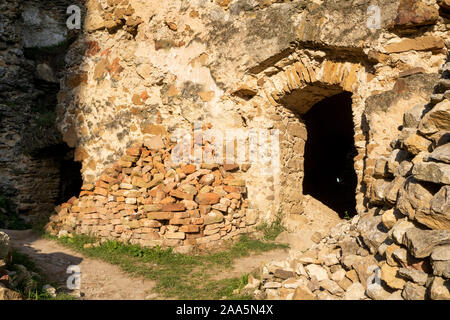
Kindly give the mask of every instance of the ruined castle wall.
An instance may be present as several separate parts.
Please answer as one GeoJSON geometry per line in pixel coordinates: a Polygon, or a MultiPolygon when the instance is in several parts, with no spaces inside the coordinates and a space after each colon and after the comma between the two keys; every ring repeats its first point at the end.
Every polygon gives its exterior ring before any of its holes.
{"type": "MultiPolygon", "coordinates": [[[[79,197],[74,197],[56,208],[57,215],[52,216],[51,221],[45,229],[52,234],[62,236],[75,233],[88,235],[103,239],[114,239],[144,246],[153,246],[176,247],[177,252],[191,252],[194,247],[201,248],[215,247],[224,241],[245,233],[254,232],[258,220],[257,211],[248,208],[245,180],[241,179],[244,168],[234,164],[202,163],[198,168],[194,164],[174,163],[171,154],[176,151],[176,144],[169,139],[158,136],[135,144],[123,154],[120,160],[106,169],[95,183],[84,183],[79,197]]],[[[206,141],[200,145],[206,148],[210,144],[206,141]]]]}
{"type": "Polygon", "coordinates": [[[300,115],[323,98],[344,91],[352,92],[355,142],[358,152],[354,166],[358,177],[357,195],[359,213],[365,209],[364,192],[376,157],[387,152],[401,122],[402,115],[408,107],[426,100],[431,90],[415,92],[415,86],[405,86],[415,74],[436,74],[445,57],[448,36],[443,18],[439,16],[438,5],[434,0],[413,4],[407,1],[381,1],[379,5],[381,17],[379,30],[367,28],[369,2],[357,7],[351,2],[339,5],[332,1],[323,1],[320,5],[306,1],[279,2],[247,1],[200,1],[146,2],[134,0],[114,1],[88,1],[83,34],[71,47],[66,57],[68,74],[63,81],[59,96],[58,125],[68,145],[76,148],[75,159],[83,163],[82,175],[86,182],[92,182],[106,166],[114,162],[126,147],[150,135],[171,133],[177,128],[190,128],[195,121],[206,121],[218,129],[243,128],[280,129],[280,169],[269,176],[261,175],[261,167],[254,164],[246,174],[250,204],[259,210],[262,217],[270,218],[282,211],[285,215],[301,213],[304,140],[308,137],[300,115]],[[405,98],[396,97],[396,107],[378,106],[381,110],[367,108],[368,98],[389,90],[405,93],[405,98]]]}
{"type": "Polygon", "coordinates": [[[58,64],[58,57],[63,58],[63,44],[68,35],[65,29],[65,11],[67,4],[60,0],[47,6],[38,1],[2,1],[0,13],[1,18],[0,31],[0,194],[12,200],[18,212],[28,217],[51,213],[59,198],[60,188],[60,160],[53,153],[44,150],[49,147],[63,144],[61,135],[55,127],[54,118],[56,102],[56,95],[59,90],[57,71],[63,64],[58,64]]]}

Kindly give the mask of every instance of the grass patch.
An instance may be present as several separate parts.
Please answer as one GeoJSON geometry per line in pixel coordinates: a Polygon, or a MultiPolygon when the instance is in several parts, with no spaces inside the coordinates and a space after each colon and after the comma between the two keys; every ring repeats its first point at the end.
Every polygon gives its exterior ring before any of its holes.
{"type": "Polygon", "coordinates": [[[93,243],[96,239],[83,235],[74,235],[73,237],[53,238],[63,245],[71,248],[87,256],[100,259],[119,266],[126,272],[134,276],[142,276],[157,282],[154,291],[162,297],[193,300],[202,299],[250,299],[250,296],[233,294],[234,289],[239,289],[247,284],[248,274],[241,277],[226,278],[217,280],[217,276],[232,267],[234,259],[245,256],[255,252],[262,252],[280,248],[286,248],[286,246],[266,241],[252,239],[246,235],[241,236],[239,240],[234,243],[229,243],[227,249],[209,254],[189,255],[176,253],[170,249],[163,249],[159,247],[151,248],[144,248],[137,245],[127,244],[114,240],[105,242],[99,246],[85,248],[84,244],[93,243]]]}
{"type": "Polygon", "coordinates": [[[264,239],[271,241],[275,240],[278,235],[282,232],[285,231],[285,227],[282,224],[281,218],[279,214],[275,219],[276,220],[271,223],[264,222],[259,225],[258,224],[257,230],[262,231],[264,235],[264,239]]]}
{"type": "Polygon", "coordinates": [[[41,275],[41,271],[29,256],[16,250],[12,250],[12,259],[13,271],[16,271],[18,274],[22,271],[18,265],[24,266],[30,274],[31,276],[20,281],[15,289],[19,291],[22,295],[24,297],[29,300],[75,300],[74,297],[65,293],[59,293],[54,297],[53,297],[43,289],[43,286],[48,283],[41,275]],[[29,290],[30,287],[34,288],[33,290],[29,290]]]}

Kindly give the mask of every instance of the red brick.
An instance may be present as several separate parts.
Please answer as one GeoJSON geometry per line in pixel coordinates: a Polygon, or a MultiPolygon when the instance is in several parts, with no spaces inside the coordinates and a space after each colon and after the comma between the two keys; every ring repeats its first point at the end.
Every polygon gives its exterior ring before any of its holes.
{"type": "Polygon", "coordinates": [[[201,205],[215,204],[219,202],[220,201],[220,197],[218,194],[214,193],[201,193],[196,196],[196,202],[201,205]]]}
{"type": "Polygon", "coordinates": [[[126,150],[126,154],[130,156],[136,157],[140,156],[141,150],[139,147],[132,147],[134,148],[130,148],[126,150]]]}
{"type": "Polygon", "coordinates": [[[188,218],[182,219],[184,218],[172,218],[171,220],[170,218],[169,224],[174,225],[186,225],[190,223],[190,219],[188,218]]]}
{"type": "Polygon", "coordinates": [[[158,220],[170,220],[173,216],[173,212],[150,212],[152,213],[148,213],[147,216],[149,219],[158,220]]]}
{"type": "Polygon", "coordinates": [[[200,213],[198,209],[193,209],[195,210],[189,210],[185,211],[189,214],[189,217],[194,218],[198,218],[200,217],[200,213]]]}
{"type": "Polygon", "coordinates": [[[180,232],[191,233],[196,233],[200,231],[200,227],[197,225],[182,225],[179,230],[180,232]]]}
{"type": "Polygon", "coordinates": [[[192,223],[198,225],[200,225],[204,223],[204,219],[202,218],[194,218],[193,220],[192,218],[192,223]]]}
{"type": "Polygon", "coordinates": [[[182,171],[186,174],[190,174],[194,173],[196,169],[194,164],[189,164],[181,167],[182,171]]]}
{"type": "Polygon", "coordinates": [[[187,212],[175,212],[173,216],[175,218],[189,218],[190,216],[191,215],[187,212]]]}
{"type": "Polygon", "coordinates": [[[223,190],[229,193],[238,193],[239,191],[240,190],[236,187],[232,186],[223,186],[223,190]]]}
{"type": "Polygon", "coordinates": [[[185,207],[183,203],[170,203],[168,204],[163,204],[162,207],[162,211],[171,211],[169,212],[176,211],[184,211],[185,209],[185,207]]]}
{"type": "Polygon", "coordinates": [[[104,195],[102,196],[107,196],[108,194],[108,190],[106,189],[97,187],[96,189],[95,187],[94,194],[95,194],[104,195]]]}
{"type": "Polygon", "coordinates": [[[171,192],[170,190],[170,195],[174,197],[187,200],[191,200],[192,201],[194,196],[193,194],[189,194],[184,192],[180,190],[172,190],[171,192]]]}
{"type": "Polygon", "coordinates": [[[223,166],[224,170],[229,171],[235,171],[239,169],[239,165],[237,164],[224,164],[223,166]]]}

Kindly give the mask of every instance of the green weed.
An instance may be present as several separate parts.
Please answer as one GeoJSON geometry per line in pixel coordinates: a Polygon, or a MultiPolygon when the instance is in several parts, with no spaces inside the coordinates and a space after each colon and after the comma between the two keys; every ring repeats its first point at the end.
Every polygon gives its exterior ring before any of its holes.
{"type": "Polygon", "coordinates": [[[279,213],[276,218],[273,222],[269,223],[265,222],[261,223],[257,228],[257,230],[262,231],[264,235],[264,239],[271,241],[275,240],[278,235],[285,230],[284,226],[282,224],[281,216],[279,213]]]}
{"type": "Polygon", "coordinates": [[[12,255],[12,259],[13,271],[19,271],[18,265],[24,266],[31,275],[31,277],[20,283],[16,289],[22,294],[22,296],[29,300],[75,300],[74,296],[64,293],[58,293],[54,298],[42,288],[47,283],[44,278],[40,275],[41,271],[36,265],[32,259],[27,255],[16,250],[13,250],[12,255]],[[29,288],[33,287],[35,290],[28,290],[27,287],[29,288]]]}
{"type": "Polygon", "coordinates": [[[87,256],[100,259],[112,264],[118,265],[125,271],[134,276],[142,276],[156,282],[155,291],[162,297],[184,299],[248,299],[252,297],[233,294],[234,289],[242,289],[248,281],[248,274],[241,277],[224,278],[220,275],[231,268],[235,259],[256,252],[261,252],[286,247],[286,246],[266,241],[256,240],[244,235],[234,243],[229,243],[227,249],[213,253],[193,255],[177,254],[170,249],[163,249],[159,247],[151,248],[143,248],[137,245],[129,244],[116,241],[107,241],[96,247],[84,247],[85,244],[96,242],[95,238],[83,235],[76,235],[72,237],[57,238],[57,242],[76,250],[87,256]]]}

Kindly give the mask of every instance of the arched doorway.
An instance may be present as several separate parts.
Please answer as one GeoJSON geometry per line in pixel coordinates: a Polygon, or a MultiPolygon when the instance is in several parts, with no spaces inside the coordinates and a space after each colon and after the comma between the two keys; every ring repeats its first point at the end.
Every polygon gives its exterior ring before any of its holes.
{"type": "Polygon", "coordinates": [[[354,168],[354,158],[357,154],[354,142],[354,126],[352,116],[352,93],[344,92],[324,99],[317,103],[306,113],[302,117],[308,133],[308,138],[305,143],[304,164],[303,193],[310,195],[338,213],[341,218],[354,216],[356,212],[355,192],[357,183],[357,178],[354,168]]]}

